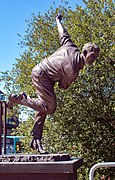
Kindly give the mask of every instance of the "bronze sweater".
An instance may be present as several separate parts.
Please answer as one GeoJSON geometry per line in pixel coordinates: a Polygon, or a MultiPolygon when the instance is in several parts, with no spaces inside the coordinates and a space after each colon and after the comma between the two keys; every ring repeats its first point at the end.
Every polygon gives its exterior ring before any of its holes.
{"type": "Polygon", "coordinates": [[[73,43],[68,33],[65,30],[65,33],[60,38],[60,42],[61,46],[57,51],[47,58],[43,59],[34,69],[38,70],[37,69],[38,65],[39,67],[39,68],[45,72],[47,76],[51,79],[52,82],[54,82],[53,85],[55,82],[59,82],[59,87],[63,89],[67,89],[70,85],[77,77],[79,73],[80,69],[80,63],[81,59],[80,57],[80,53],[76,45],[74,44],[73,43]]]}

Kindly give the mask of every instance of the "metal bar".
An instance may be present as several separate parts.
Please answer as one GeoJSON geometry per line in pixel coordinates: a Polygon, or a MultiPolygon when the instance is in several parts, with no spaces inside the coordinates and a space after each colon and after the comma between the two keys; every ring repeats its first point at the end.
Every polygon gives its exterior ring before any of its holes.
{"type": "Polygon", "coordinates": [[[2,102],[0,100],[0,156],[2,153],[2,102]]]}
{"type": "Polygon", "coordinates": [[[6,154],[6,102],[3,102],[3,125],[4,129],[3,127],[4,140],[4,154],[6,154]]]}
{"type": "Polygon", "coordinates": [[[105,168],[111,167],[115,167],[115,162],[106,162],[102,163],[98,163],[93,166],[90,170],[89,176],[89,180],[94,180],[94,174],[95,170],[99,168],[102,168],[107,167],[105,168]]]}

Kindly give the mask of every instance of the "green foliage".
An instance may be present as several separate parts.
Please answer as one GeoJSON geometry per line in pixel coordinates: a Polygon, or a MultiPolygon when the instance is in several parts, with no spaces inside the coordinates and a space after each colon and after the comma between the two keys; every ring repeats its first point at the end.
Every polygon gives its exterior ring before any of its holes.
{"type": "Polygon", "coordinates": [[[14,128],[12,135],[16,135],[20,136],[21,142],[21,150],[23,153],[27,153],[31,154],[32,153],[37,153],[33,151],[35,150],[33,150],[29,147],[30,145],[30,139],[32,139],[31,132],[32,129],[31,128],[34,122],[32,116],[29,117],[27,122],[24,122],[20,123],[19,127],[15,130],[14,128]]]}
{"type": "MultiPolygon", "coordinates": [[[[94,163],[105,161],[113,161],[114,157],[114,116],[115,106],[114,102],[115,98],[114,95],[115,91],[114,80],[114,74],[115,68],[113,59],[115,48],[113,40],[114,38],[114,5],[113,1],[97,0],[98,1],[90,0],[88,1],[84,0],[86,7],[84,8],[77,6],[75,12],[68,6],[61,7],[63,16],[64,16],[63,23],[67,28],[75,44],[81,49],[85,43],[91,41],[99,45],[101,51],[99,57],[93,66],[89,68],[87,67],[82,71],[77,79],[66,92],[59,90],[58,86],[55,86],[55,90],[57,97],[57,108],[56,112],[52,117],[48,116],[44,128],[43,142],[49,152],[66,152],[73,156],[82,156],[84,160],[84,164],[80,172],[79,179],[88,179],[89,170],[94,163]]],[[[55,17],[60,8],[55,9],[53,6],[43,15],[38,14],[38,16],[33,15],[31,21],[27,21],[28,27],[24,38],[20,41],[20,45],[25,47],[25,51],[17,61],[12,71],[2,75],[5,81],[8,92],[11,93],[10,87],[13,92],[25,91],[32,96],[36,96],[31,81],[31,71],[35,64],[39,62],[42,59],[52,54],[59,46],[58,34],[55,21],[55,17]]],[[[27,124],[23,124],[16,130],[19,134],[25,137],[24,144],[24,152],[30,152],[27,142],[31,139],[30,133],[33,122],[33,117],[31,117],[27,124]]],[[[99,175],[97,174],[96,178],[99,179],[99,175]]],[[[108,173],[102,171],[98,173],[108,173]]]]}

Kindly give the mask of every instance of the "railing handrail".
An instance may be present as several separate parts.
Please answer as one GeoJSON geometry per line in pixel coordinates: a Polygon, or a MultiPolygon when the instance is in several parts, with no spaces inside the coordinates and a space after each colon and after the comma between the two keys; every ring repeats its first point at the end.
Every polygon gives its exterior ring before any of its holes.
{"type": "Polygon", "coordinates": [[[94,180],[94,173],[96,169],[106,167],[115,167],[115,162],[105,162],[101,163],[98,163],[93,166],[90,170],[89,176],[89,180],[94,180]]]}

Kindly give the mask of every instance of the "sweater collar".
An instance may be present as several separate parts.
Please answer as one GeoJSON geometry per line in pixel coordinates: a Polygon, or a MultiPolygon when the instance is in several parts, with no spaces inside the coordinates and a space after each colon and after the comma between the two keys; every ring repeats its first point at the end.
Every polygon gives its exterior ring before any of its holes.
{"type": "Polygon", "coordinates": [[[84,69],[83,68],[85,64],[85,57],[82,53],[80,56],[80,63],[79,61],[80,65],[80,69],[84,69]]]}

